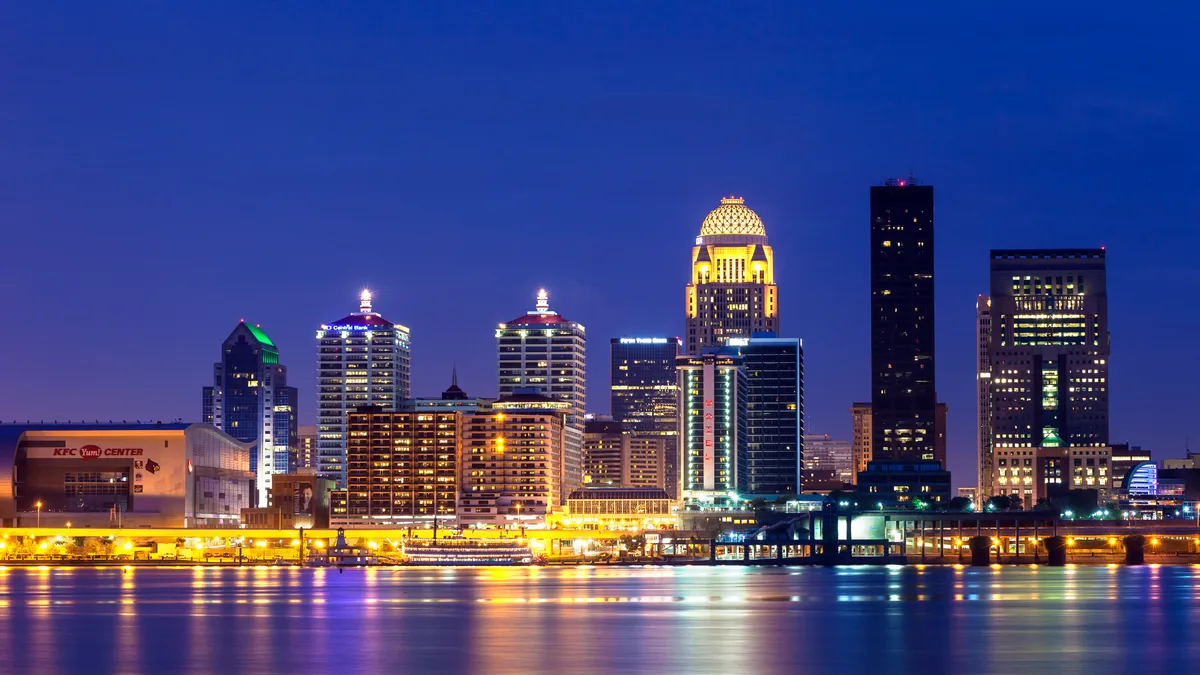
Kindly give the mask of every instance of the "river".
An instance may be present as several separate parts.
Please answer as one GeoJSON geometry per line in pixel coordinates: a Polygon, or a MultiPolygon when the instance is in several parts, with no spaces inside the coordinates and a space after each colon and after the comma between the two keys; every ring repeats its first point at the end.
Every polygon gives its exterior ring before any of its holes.
{"type": "Polygon", "coordinates": [[[0,569],[0,672],[52,675],[63,673],[285,673],[291,675],[310,673],[869,673],[1190,672],[1200,660],[1199,566],[966,568],[909,566],[828,568],[656,567],[352,569],[225,568],[135,569],[0,569]]]}

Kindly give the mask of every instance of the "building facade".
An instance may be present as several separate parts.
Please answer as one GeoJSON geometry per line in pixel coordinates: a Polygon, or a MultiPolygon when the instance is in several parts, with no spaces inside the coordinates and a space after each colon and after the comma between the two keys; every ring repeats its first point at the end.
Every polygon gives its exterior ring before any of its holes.
{"type": "Polygon", "coordinates": [[[681,391],[680,428],[681,473],[680,482],[683,501],[701,508],[733,506],[739,499],[739,456],[747,443],[748,429],[747,411],[748,393],[746,370],[739,355],[714,351],[697,356],[680,356],[676,362],[681,391]]]}
{"type": "Polygon", "coordinates": [[[917,185],[910,180],[889,180],[886,185],[870,187],[871,305],[872,367],[872,453],[874,460],[889,462],[915,460],[934,460],[935,414],[936,404],[934,306],[934,192],[932,186],[917,185]]]}
{"type": "Polygon", "coordinates": [[[738,455],[738,490],[741,495],[753,497],[777,497],[800,494],[804,458],[803,369],[803,346],[799,338],[782,338],[760,333],[748,339],[733,338],[729,346],[739,351],[747,379],[747,440],[738,455]]]}
{"type": "Polygon", "coordinates": [[[778,290],[774,280],[773,252],[768,242],[763,222],[755,212],[746,207],[742,198],[730,197],[721,200],[721,204],[704,219],[691,256],[692,277],[686,289],[686,354],[699,355],[703,349],[725,346],[730,338],[748,338],[755,332],[779,333],[779,305],[778,290]]]}
{"type": "Polygon", "coordinates": [[[220,361],[214,364],[212,386],[203,387],[202,420],[240,440],[254,445],[250,460],[250,469],[256,476],[256,504],[266,505],[269,501],[272,474],[287,473],[294,468],[298,452],[298,426],[297,389],[287,386],[287,368],[281,364],[278,348],[260,327],[240,322],[222,344],[220,361]]]}
{"type": "Polygon", "coordinates": [[[991,428],[992,454],[1008,448],[1064,448],[1100,447],[1108,445],[1108,373],[1109,345],[1105,253],[1104,249],[1056,249],[1052,250],[994,250],[991,255],[991,331],[989,340],[991,428]]]}
{"type": "Polygon", "coordinates": [[[431,525],[435,522],[449,526],[455,521],[458,493],[459,459],[462,448],[463,414],[456,412],[395,412],[376,406],[367,406],[351,412],[348,419],[348,443],[345,517],[335,524],[356,527],[406,527],[431,525]]]}
{"type": "Polygon", "coordinates": [[[460,526],[486,525],[499,526],[538,526],[545,524],[546,516],[565,504],[567,498],[565,460],[567,449],[566,419],[573,413],[571,402],[545,396],[532,390],[521,390],[497,400],[489,411],[466,416],[463,423],[463,444],[461,460],[459,505],[457,513],[460,526]]]}
{"type": "Polygon", "coordinates": [[[873,439],[871,403],[867,402],[856,402],[851,405],[852,425],[852,449],[855,474],[865,471],[869,462],[873,459],[871,444],[873,439]]]}
{"type": "Polygon", "coordinates": [[[1112,499],[1115,475],[1112,465],[1112,447],[996,447],[994,451],[995,468],[992,481],[997,495],[1005,495],[1019,500],[1026,509],[1034,508],[1041,499],[1054,500],[1073,490],[1096,490],[1100,504],[1112,499]]]}
{"type": "Polygon", "coordinates": [[[363,406],[376,405],[391,411],[410,396],[411,332],[406,326],[389,321],[373,310],[370,290],[361,292],[359,311],[327,324],[322,324],[316,335],[318,343],[318,442],[316,467],[320,475],[336,481],[340,488],[346,485],[347,422],[350,411],[363,406]]]}
{"type": "Polygon", "coordinates": [[[316,468],[317,462],[317,452],[318,428],[314,425],[301,425],[298,429],[298,440],[297,469],[307,469],[316,468]]]}
{"type": "Polygon", "coordinates": [[[860,507],[878,504],[885,506],[919,507],[923,505],[935,508],[946,505],[951,498],[951,482],[950,473],[934,460],[916,460],[900,462],[876,461],[869,462],[867,470],[858,474],[856,490],[860,507]]]}
{"type": "Polygon", "coordinates": [[[77,528],[100,527],[237,527],[242,508],[251,506],[256,493],[255,474],[249,471],[253,442],[242,442],[208,424],[155,424],[127,425],[0,425],[0,485],[10,486],[0,492],[0,524],[6,527],[25,526],[65,527],[68,522],[77,528]]]}
{"type": "Polygon", "coordinates": [[[948,405],[942,401],[936,404],[935,413],[934,436],[934,460],[939,462],[944,467],[946,467],[947,429],[948,405]]]}
{"type": "Polygon", "coordinates": [[[623,424],[613,420],[596,419],[586,422],[583,445],[584,460],[584,484],[590,487],[664,488],[666,475],[666,436],[629,434],[623,424]]]}
{"type": "Polygon", "coordinates": [[[611,409],[613,419],[621,423],[625,431],[638,436],[662,436],[665,443],[665,467],[666,481],[663,486],[671,496],[678,495],[678,383],[675,367],[682,343],[678,337],[623,337],[612,339],[610,343],[611,383],[611,409]]]}
{"type": "Polygon", "coordinates": [[[514,396],[519,392],[534,389],[551,400],[567,404],[565,424],[565,450],[561,467],[564,495],[581,486],[583,477],[582,450],[584,419],[586,412],[586,335],[584,325],[571,321],[549,309],[548,292],[540,288],[534,310],[498,326],[496,333],[498,353],[498,391],[501,399],[514,396]]]}
{"type": "Polygon", "coordinates": [[[994,471],[991,436],[991,399],[990,395],[991,375],[990,349],[991,331],[991,299],[985,295],[978,295],[976,305],[977,405],[977,414],[978,490],[979,494],[992,496],[992,480],[994,471]]]}
{"type": "MultiPolygon", "coordinates": [[[[855,470],[852,443],[847,441],[835,440],[828,434],[822,435],[805,435],[804,440],[805,459],[804,464],[805,477],[821,478],[839,483],[836,487],[840,488],[842,484],[850,485],[854,483],[855,470]]],[[[809,490],[809,486],[805,483],[805,490],[809,490]]]]}

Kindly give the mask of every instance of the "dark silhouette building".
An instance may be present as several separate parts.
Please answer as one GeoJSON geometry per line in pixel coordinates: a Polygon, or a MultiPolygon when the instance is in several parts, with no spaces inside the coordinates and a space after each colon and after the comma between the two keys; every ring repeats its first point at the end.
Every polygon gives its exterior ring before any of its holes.
{"type": "Polygon", "coordinates": [[[913,179],[887,181],[886,185],[870,187],[871,309],[873,460],[881,462],[935,460],[936,416],[934,305],[934,195],[932,186],[917,185],[913,179]]]}

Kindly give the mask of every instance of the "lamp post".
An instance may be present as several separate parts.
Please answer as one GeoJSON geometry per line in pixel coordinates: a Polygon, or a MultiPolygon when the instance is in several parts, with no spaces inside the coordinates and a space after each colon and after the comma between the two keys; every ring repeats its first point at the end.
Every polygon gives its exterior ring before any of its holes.
{"type": "Polygon", "coordinates": [[[518,524],[520,528],[521,538],[525,538],[525,532],[523,522],[520,515],[522,503],[518,502],[517,501],[516,506],[518,524]]]}
{"type": "Polygon", "coordinates": [[[43,504],[41,500],[37,500],[35,504],[37,511],[37,527],[40,528],[40,515],[42,508],[43,504]]]}

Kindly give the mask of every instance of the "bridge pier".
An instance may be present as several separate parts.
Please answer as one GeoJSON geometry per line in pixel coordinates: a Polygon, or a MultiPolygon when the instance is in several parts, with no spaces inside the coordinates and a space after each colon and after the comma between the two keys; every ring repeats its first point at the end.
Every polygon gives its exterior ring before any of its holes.
{"type": "Polygon", "coordinates": [[[969,539],[968,542],[971,554],[971,566],[988,566],[990,563],[990,554],[991,540],[988,536],[977,535],[969,539]]]}
{"type": "Polygon", "coordinates": [[[1066,565],[1067,553],[1067,547],[1066,538],[1059,536],[1053,536],[1045,539],[1045,544],[1047,551],[1048,565],[1060,567],[1066,565]]]}
{"type": "Polygon", "coordinates": [[[1145,561],[1144,557],[1146,538],[1141,535],[1128,535],[1124,537],[1124,543],[1126,551],[1126,559],[1125,561],[1127,565],[1142,565],[1145,561]]]}

